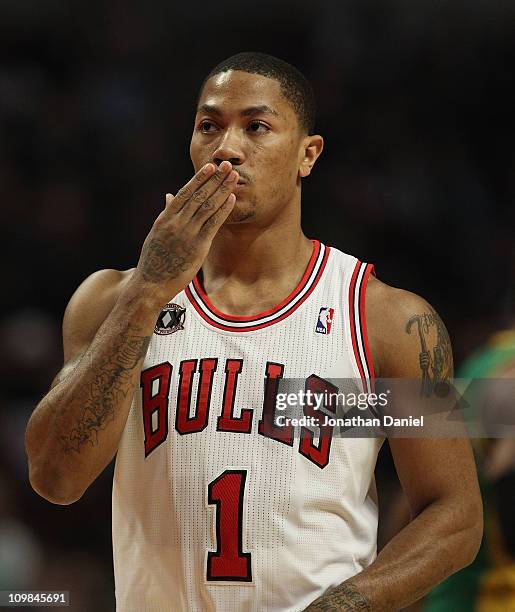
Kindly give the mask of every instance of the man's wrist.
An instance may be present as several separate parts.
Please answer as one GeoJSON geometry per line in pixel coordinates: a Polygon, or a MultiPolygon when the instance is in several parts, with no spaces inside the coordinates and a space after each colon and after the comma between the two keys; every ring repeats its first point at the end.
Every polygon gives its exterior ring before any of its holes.
{"type": "Polygon", "coordinates": [[[167,287],[165,292],[163,287],[157,284],[146,281],[135,272],[120,295],[120,299],[132,308],[136,308],[143,318],[147,316],[153,318],[154,323],[157,318],[164,305],[181,292],[182,288],[175,289],[167,287]]]}
{"type": "Polygon", "coordinates": [[[305,612],[371,612],[373,608],[370,601],[359,589],[352,581],[346,581],[331,590],[313,602],[306,608],[305,612]]]}

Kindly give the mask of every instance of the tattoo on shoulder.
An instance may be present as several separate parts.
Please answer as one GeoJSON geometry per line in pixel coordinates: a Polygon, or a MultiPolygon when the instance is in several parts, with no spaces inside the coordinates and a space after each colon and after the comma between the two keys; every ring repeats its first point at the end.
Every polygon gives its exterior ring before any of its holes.
{"type": "Polygon", "coordinates": [[[330,591],[308,606],[305,612],[370,612],[372,609],[369,599],[362,594],[352,582],[345,582],[330,591]]]}
{"type": "Polygon", "coordinates": [[[83,446],[87,444],[95,447],[98,443],[98,432],[106,428],[108,424],[114,420],[116,403],[123,397],[127,397],[127,386],[134,369],[147,351],[151,337],[146,337],[135,335],[130,331],[125,335],[121,334],[117,337],[115,345],[103,361],[78,395],[81,399],[82,411],[80,417],[71,431],[66,435],[62,435],[60,439],[64,452],[69,453],[73,452],[80,453],[83,446]]]}
{"type": "Polygon", "coordinates": [[[417,314],[410,317],[405,328],[407,334],[414,334],[418,336],[420,346],[419,363],[422,374],[421,395],[429,397],[440,386],[449,383],[453,376],[453,362],[451,345],[447,329],[436,311],[430,307],[430,312],[417,314]]]}

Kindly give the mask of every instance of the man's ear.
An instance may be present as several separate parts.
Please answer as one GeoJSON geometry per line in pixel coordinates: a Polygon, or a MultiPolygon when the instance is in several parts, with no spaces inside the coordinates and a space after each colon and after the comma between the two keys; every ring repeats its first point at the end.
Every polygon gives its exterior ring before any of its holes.
{"type": "Polygon", "coordinates": [[[303,140],[302,157],[300,162],[299,171],[300,177],[305,177],[309,175],[317,159],[320,155],[323,149],[324,143],[323,137],[319,135],[312,135],[304,138],[303,140]]]}

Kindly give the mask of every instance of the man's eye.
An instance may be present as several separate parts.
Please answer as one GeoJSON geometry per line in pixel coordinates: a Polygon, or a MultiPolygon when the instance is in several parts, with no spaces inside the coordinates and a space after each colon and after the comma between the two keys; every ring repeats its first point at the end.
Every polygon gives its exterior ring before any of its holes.
{"type": "Polygon", "coordinates": [[[269,131],[270,129],[266,124],[261,122],[262,121],[253,121],[249,123],[248,127],[249,131],[253,132],[254,133],[265,133],[269,131]]]}
{"type": "Polygon", "coordinates": [[[205,120],[200,123],[199,128],[201,132],[205,133],[209,133],[215,130],[216,126],[213,122],[205,120]]]}

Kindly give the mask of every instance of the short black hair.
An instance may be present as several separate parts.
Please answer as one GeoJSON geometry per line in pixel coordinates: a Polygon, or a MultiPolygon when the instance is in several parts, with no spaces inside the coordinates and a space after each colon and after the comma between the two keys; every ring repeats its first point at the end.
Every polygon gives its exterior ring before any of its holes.
{"type": "Polygon", "coordinates": [[[315,126],[316,107],[314,93],[311,85],[304,75],[294,66],[279,58],[260,52],[242,52],[227,58],[214,67],[204,80],[200,88],[199,98],[208,79],[223,72],[231,70],[238,70],[271,78],[279,82],[283,96],[288,100],[298,117],[301,128],[305,130],[307,134],[313,134],[315,126]]]}

